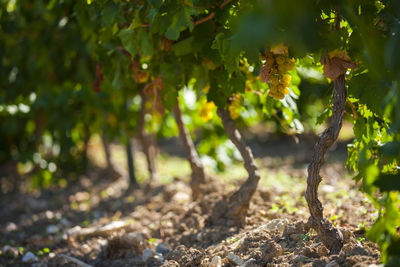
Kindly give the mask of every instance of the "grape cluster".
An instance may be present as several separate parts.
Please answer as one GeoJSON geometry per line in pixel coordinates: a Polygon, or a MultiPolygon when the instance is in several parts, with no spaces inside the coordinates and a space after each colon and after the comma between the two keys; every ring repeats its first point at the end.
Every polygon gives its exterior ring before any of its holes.
{"type": "Polygon", "coordinates": [[[277,54],[272,52],[267,52],[263,59],[266,60],[264,64],[260,69],[260,78],[262,82],[268,83],[270,87],[269,94],[272,97],[276,99],[283,99],[285,95],[289,94],[289,87],[291,79],[291,75],[287,74],[287,72],[293,69],[295,65],[295,59],[289,59],[288,54],[286,53],[281,53],[277,54]]]}
{"type": "Polygon", "coordinates": [[[208,102],[206,101],[208,100],[204,99],[201,106],[200,106],[199,110],[199,114],[202,120],[205,122],[209,121],[213,116],[213,110],[215,109],[215,105],[214,102],[208,102]]]}
{"type": "Polygon", "coordinates": [[[240,113],[239,114],[241,102],[241,98],[240,94],[236,93],[237,94],[234,94],[229,98],[230,102],[229,107],[228,107],[230,115],[232,119],[236,119],[238,118],[240,113]]]}

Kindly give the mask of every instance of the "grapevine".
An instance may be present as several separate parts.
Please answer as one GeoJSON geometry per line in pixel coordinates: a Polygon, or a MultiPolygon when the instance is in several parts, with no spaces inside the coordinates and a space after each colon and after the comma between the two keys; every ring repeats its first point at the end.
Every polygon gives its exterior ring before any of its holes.
{"type": "Polygon", "coordinates": [[[241,102],[241,98],[240,94],[235,94],[231,96],[229,100],[230,100],[229,109],[230,116],[232,119],[236,119],[239,117],[240,113],[241,102]]]}
{"type": "Polygon", "coordinates": [[[293,70],[295,63],[295,59],[289,59],[288,55],[287,50],[283,49],[283,50],[274,49],[265,53],[265,54],[262,58],[265,62],[260,69],[260,78],[262,82],[268,83],[270,88],[269,93],[270,96],[278,100],[283,99],[286,95],[290,93],[289,87],[291,80],[291,75],[286,72],[293,70]]]}

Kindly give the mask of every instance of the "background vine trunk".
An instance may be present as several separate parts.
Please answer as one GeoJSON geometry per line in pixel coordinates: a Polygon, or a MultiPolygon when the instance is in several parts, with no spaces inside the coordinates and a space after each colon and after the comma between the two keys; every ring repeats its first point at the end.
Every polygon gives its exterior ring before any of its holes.
{"type": "Polygon", "coordinates": [[[334,82],[332,116],[329,127],[322,134],[315,146],[311,162],[308,168],[307,189],[305,195],[311,215],[307,224],[316,230],[323,244],[329,249],[331,254],[338,254],[343,246],[343,238],[342,233],[331,224],[328,220],[323,218],[323,208],[321,203],[318,199],[318,187],[322,179],[320,175],[320,170],[324,162],[324,158],[327,151],[336,140],[341,128],[345,110],[346,97],[345,76],[341,74],[334,82]]]}
{"type": "Polygon", "coordinates": [[[146,133],[145,126],[146,107],[146,103],[148,99],[145,93],[141,89],[141,99],[142,99],[140,112],[139,116],[138,127],[139,128],[138,135],[139,140],[142,146],[143,152],[145,155],[148,169],[151,181],[157,181],[158,177],[156,165],[157,151],[154,138],[153,136],[146,133]]]}
{"type": "Polygon", "coordinates": [[[206,182],[206,177],[203,164],[200,159],[194,144],[188,130],[184,124],[182,116],[182,112],[179,106],[179,101],[177,97],[177,99],[173,111],[175,118],[179,131],[179,136],[183,144],[186,155],[191,167],[192,172],[191,177],[191,183],[192,195],[193,199],[197,199],[200,194],[200,186],[206,182]]]}
{"type": "Polygon", "coordinates": [[[231,225],[244,226],[251,199],[255,192],[260,178],[260,174],[250,147],[246,143],[244,139],[231,118],[229,113],[226,109],[218,108],[217,112],[230,139],[239,151],[243,159],[245,168],[249,175],[248,179],[244,182],[238,190],[227,200],[226,205],[223,201],[216,205],[213,210],[210,218],[214,224],[220,224],[221,219],[227,220],[226,224],[231,225]]]}
{"type": "Polygon", "coordinates": [[[109,169],[113,169],[113,167],[111,159],[111,154],[110,147],[109,143],[105,134],[102,134],[101,137],[105,154],[106,162],[108,170],[109,169]]]}

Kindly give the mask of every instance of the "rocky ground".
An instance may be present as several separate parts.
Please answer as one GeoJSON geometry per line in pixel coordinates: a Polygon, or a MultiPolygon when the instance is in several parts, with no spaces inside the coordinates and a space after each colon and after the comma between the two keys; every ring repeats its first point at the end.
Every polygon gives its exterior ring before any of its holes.
{"type": "Polygon", "coordinates": [[[115,171],[102,168],[92,168],[86,175],[82,175],[77,182],[64,188],[57,188],[36,193],[2,196],[0,207],[0,266],[215,266],[372,266],[380,264],[380,254],[377,245],[365,239],[365,228],[372,224],[377,213],[343,168],[345,153],[345,144],[339,144],[329,158],[323,172],[324,181],[320,188],[320,197],[325,207],[325,216],[341,229],[346,243],[339,255],[329,255],[328,251],[322,244],[314,231],[307,232],[304,224],[309,217],[304,198],[305,181],[305,170],[312,141],[294,145],[290,141],[283,144],[271,154],[255,149],[263,178],[258,190],[253,198],[244,228],[210,225],[209,217],[216,202],[229,196],[232,192],[245,178],[242,171],[238,171],[242,179],[230,179],[228,183],[222,178],[233,176],[229,173],[213,179],[209,183],[212,192],[197,202],[191,200],[187,179],[176,178],[170,183],[142,184],[142,189],[131,192],[125,191],[127,179],[124,167],[117,167],[115,171]]]}

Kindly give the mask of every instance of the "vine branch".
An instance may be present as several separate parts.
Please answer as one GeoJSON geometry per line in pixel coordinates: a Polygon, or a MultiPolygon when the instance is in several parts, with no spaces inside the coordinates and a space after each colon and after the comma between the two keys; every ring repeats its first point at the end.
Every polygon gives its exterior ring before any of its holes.
{"type": "Polygon", "coordinates": [[[312,160],[308,168],[307,188],[305,196],[308,204],[311,216],[309,220],[308,225],[316,230],[323,244],[330,250],[331,254],[335,254],[339,253],[343,245],[343,238],[342,233],[331,224],[328,220],[323,218],[323,208],[321,203],[318,198],[318,187],[322,179],[320,175],[320,170],[324,162],[325,155],[328,150],[336,140],[340,131],[345,111],[346,96],[345,77],[342,73],[334,82],[332,116],[329,127],[324,131],[314,148],[312,160]]]}

